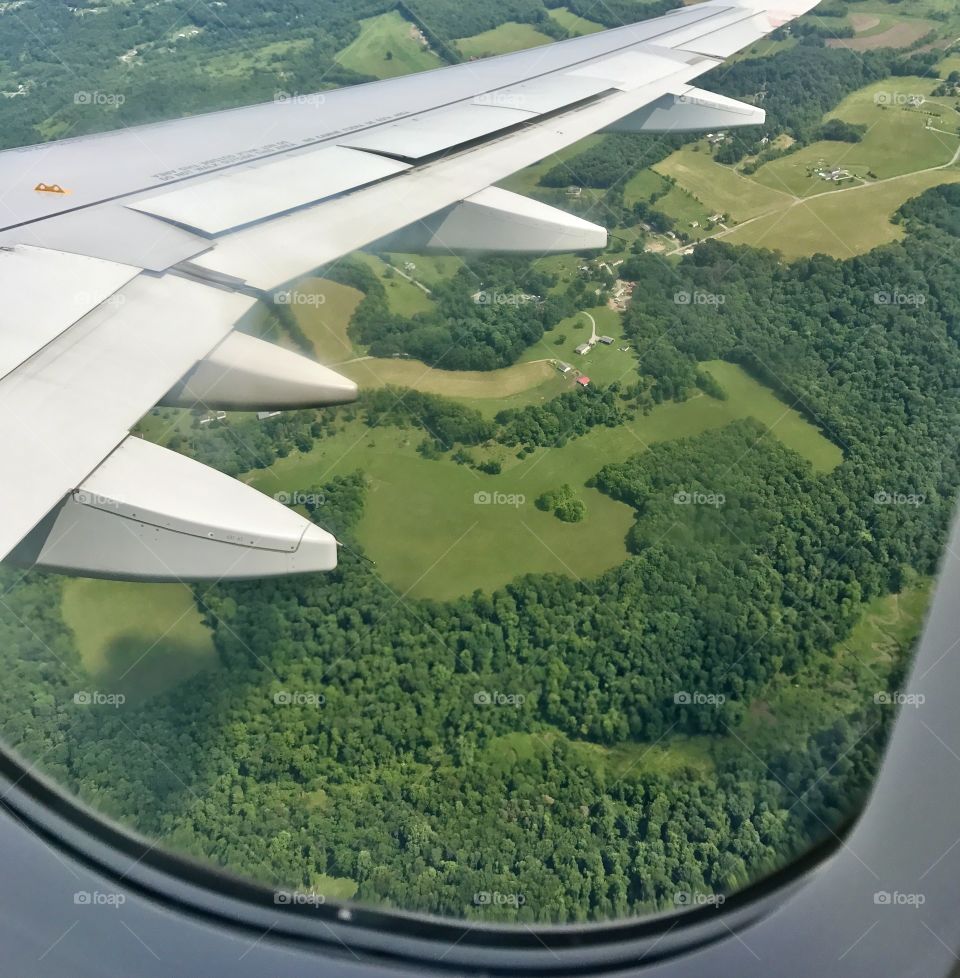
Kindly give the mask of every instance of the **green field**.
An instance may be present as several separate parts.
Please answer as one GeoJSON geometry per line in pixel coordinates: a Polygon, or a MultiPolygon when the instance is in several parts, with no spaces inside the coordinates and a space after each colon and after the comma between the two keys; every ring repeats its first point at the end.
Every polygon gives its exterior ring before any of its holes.
{"type": "Polygon", "coordinates": [[[624,186],[624,200],[628,206],[638,201],[649,201],[653,194],[667,189],[667,182],[653,169],[645,168],[634,174],[624,186]]]}
{"type": "Polygon", "coordinates": [[[347,327],[354,312],[363,297],[362,293],[355,289],[332,281],[312,277],[297,283],[297,292],[322,297],[322,305],[297,305],[292,307],[299,327],[312,342],[316,358],[323,363],[334,363],[356,356],[357,352],[347,334],[347,327]]]}
{"type": "Polygon", "coordinates": [[[638,380],[637,363],[634,352],[622,352],[619,348],[625,344],[620,313],[605,306],[589,308],[573,317],[561,321],[545,338],[560,334],[566,335],[569,340],[561,347],[549,344],[559,358],[571,364],[579,371],[589,376],[592,382],[605,386],[615,382],[629,383],[638,380]],[[585,313],[594,317],[598,335],[609,335],[615,339],[613,345],[597,344],[586,355],[579,355],[574,352],[575,347],[590,338],[590,326],[585,313]]]}
{"type": "Polygon", "coordinates": [[[190,588],[179,584],[146,584],[72,578],[64,580],[62,606],[64,620],[74,634],[76,647],[97,691],[122,693],[130,704],[135,705],[184,681],[202,671],[217,667],[218,660],[210,632],[203,623],[190,588]]]}
{"type": "Polygon", "coordinates": [[[692,238],[701,238],[710,231],[709,219],[715,212],[680,186],[674,186],[661,198],[657,201],[656,209],[671,217],[676,223],[678,232],[684,232],[692,238]]]}
{"type": "Polygon", "coordinates": [[[398,268],[403,269],[406,262],[412,262],[417,267],[413,270],[406,273],[429,287],[440,281],[451,279],[464,263],[462,259],[451,255],[422,255],[398,253],[390,253],[389,258],[391,264],[398,268]]]}
{"type": "Polygon", "coordinates": [[[868,605],[862,618],[848,638],[840,644],[841,652],[867,664],[890,663],[911,648],[920,634],[929,603],[932,597],[933,581],[929,579],[920,579],[901,593],[877,598],[868,605]]]}
{"type": "Polygon", "coordinates": [[[336,60],[342,65],[359,73],[380,78],[387,78],[442,66],[444,62],[433,52],[423,45],[417,36],[415,27],[395,10],[377,16],[359,21],[360,35],[338,54],[336,60]]]}
{"type": "Polygon", "coordinates": [[[780,250],[788,259],[820,253],[845,258],[864,253],[879,245],[901,239],[904,233],[900,227],[891,223],[890,218],[906,200],[933,186],[960,181],[960,170],[953,168],[910,175],[869,186],[814,197],[735,229],[724,239],[730,242],[780,250]]]}
{"type": "Polygon", "coordinates": [[[623,426],[594,430],[560,448],[543,448],[521,461],[502,445],[482,454],[502,460],[504,471],[500,476],[485,475],[446,460],[428,461],[415,451],[424,434],[420,430],[370,429],[356,420],[335,436],[321,441],[307,454],[295,453],[276,462],[269,472],[252,473],[249,482],[266,493],[306,490],[328,481],[333,475],[363,470],[371,483],[357,536],[377,565],[376,572],[392,589],[418,597],[451,598],[479,589],[491,590],[524,573],[557,573],[590,578],[621,562],[626,555],[625,536],[633,521],[633,510],[584,485],[606,463],[629,457],[659,441],[701,433],[750,415],[769,427],[782,442],[807,457],[818,471],[826,471],[841,461],[841,451],[798,414],[735,365],[713,361],[706,366],[730,395],[724,402],[700,394],[683,403],[669,402],[623,426]],[[532,506],[539,493],[570,483],[587,506],[587,517],[580,523],[566,524],[532,506]],[[522,505],[478,504],[473,500],[477,491],[525,496],[522,505]]]}
{"type": "MultiPolygon", "coordinates": [[[[830,192],[835,187],[813,172],[817,167],[842,168],[859,177],[865,177],[870,171],[879,180],[949,163],[960,145],[956,136],[926,128],[928,116],[897,103],[910,94],[929,95],[937,83],[929,78],[904,77],[882,81],[853,93],[826,116],[868,127],[860,143],[817,142],[762,166],[752,177],[757,183],[798,196],[830,192]]],[[[924,105],[923,109],[943,113],[934,126],[956,133],[958,117],[948,99],[937,103],[924,105]]]]}
{"type": "Polygon", "coordinates": [[[559,7],[548,10],[549,16],[567,31],[570,35],[581,36],[604,30],[604,26],[575,14],[565,7],[559,7]]]}
{"type": "Polygon", "coordinates": [[[798,676],[779,675],[757,696],[731,736],[715,741],[712,746],[715,757],[736,756],[745,750],[761,755],[775,750],[792,729],[818,729],[836,721],[836,716],[862,708],[865,690],[867,696],[888,690],[887,679],[891,666],[905,659],[920,634],[932,593],[932,581],[919,578],[898,594],[883,595],[862,608],[860,618],[847,639],[838,643],[830,650],[823,650],[798,676]]]}
{"type": "Polygon", "coordinates": [[[562,293],[578,274],[578,266],[583,263],[577,256],[568,254],[557,254],[535,259],[531,264],[532,269],[538,271],[557,276],[558,282],[550,289],[551,293],[562,293]]]}
{"type": "Polygon", "coordinates": [[[513,22],[507,22],[495,28],[470,37],[460,38],[453,43],[465,58],[478,58],[507,53],[551,43],[551,38],[539,32],[530,25],[513,22]]]}
{"type": "Polygon", "coordinates": [[[494,371],[449,371],[430,367],[417,359],[365,358],[337,366],[339,371],[357,382],[363,390],[390,385],[415,388],[426,392],[440,394],[469,402],[478,407],[485,406],[491,414],[504,408],[545,400],[572,386],[572,381],[564,380],[551,365],[543,360],[527,361],[494,371]]]}
{"type": "Polygon", "coordinates": [[[729,214],[734,221],[740,222],[785,206],[792,201],[782,192],[759,186],[730,167],[715,163],[705,143],[698,143],[682,148],[654,167],[655,173],[671,177],[682,187],[704,203],[712,213],[729,214]]]}
{"type": "Polygon", "coordinates": [[[789,38],[782,40],[773,40],[766,38],[759,41],[728,59],[727,63],[731,64],[743,60],[771,57],[779,52],[788,50],[796,46],[797,40],[793,38],[789,38]]]}
{"type": "MultiPolygon", "coordinates": [[[[741,227],[715,232],[729,241],[780,250],[789,259],[821,252],[845,259],[902,237],[902,230],[889,220],[906,200],[937,184],[957,181],[958,169],[946,166],[960,147],[957,136],[924,129],[925,116],[892,103],[886,109],[877,96],[904,94],[930,94],[936,80],[906,77],[887,79],[853,93],[824,118],[838,118],[869,127],[860,143],[819,142],[767,163],[749,178],[714,162],[702,143],[684,147],[654,168],[657,173],[673,178],[711,213],[726,213],[741,227]],[[817,165],[847,169],[864,178],[837,187],[812,172],[817,165]]],[[[695,202],[671,192],[656,205],[680,223],[680,229],[698,238],[702,231],[688,228],[690,221],[700,220],[695,202]]],[[[955,130],[960,116],[943,101],[938,127],[955,130]]],[[[651,187],[648,177],[637,176],[635,193],[640,196],[651,187]]]]}
{"type": "Polygon", "coordinates": [[[485,754],[496,770],[505,774],[532,761],[544,758],[560,744],[570,752],[572,762],[587,767],[608,782],[654,774],[668,775],[682,768],[691,768],[703,774],[709,773],[713,768],[710,737],[674,737],[661,744],[628,742],[608,747],[584,741],[572,740],[557,730],[549,728],[535,732],[512,732],[492,739],[485,749],[485,754]]]}
{"type": "Polygon", "coordinates": [[[233,51],[207,59],[201,66],[202,72],[217,80],[231,77],[240,79],[248,77],[257,72],[283,70],[288,60],[304,54],[312,49],[314,44],[313,39],[297,39],[286,41],[279,41],[246,50],[233,51]]]}
{"type": "Polygon", "coordinates": [[[354,257],[368,264],[374,271],[386,289],[387,297],[391,310],[400,316],[411,317],[421,312],[427,312],[434,306],[430,296],[419,286],[405,278],[377,257],[365,252],[356,252],[354,257]]]}
{"type": "Polygon", "coordinates": [[[599,135],[591,135],[529,167],[514,174],[499,182],[498,186],[517,193],[528,195],[535,195],[541,177],[556,166],[597,145],[603,137],[599,135]]]}

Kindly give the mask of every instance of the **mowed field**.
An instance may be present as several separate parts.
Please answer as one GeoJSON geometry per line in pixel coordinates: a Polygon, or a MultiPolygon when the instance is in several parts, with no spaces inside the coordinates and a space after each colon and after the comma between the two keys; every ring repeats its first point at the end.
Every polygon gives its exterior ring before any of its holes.
{"type": "Polygon", "coordinates": [[[211,634],[202,621],[191,590],[182,584],[147,584],[73,578],[64,580],[62,606],[64,620],[74,635],[78,652],[91,679],[90,691],[120,693],[126,696],[127,704],[135,705],[184,681],[202,671],[217,667],[218,659],[211,634]]]}
{"type": "MultiPolygon", "coordinates": [[[[498,186],[516,193],[528,195],[534,195],[539,186],[539,182],[542,176],[555,167],[597,145],[603,137],[599,135],[592,135],[548,157],[536,164],[514,174],[499,182],[498,186]]],[[[571,173],[571,183],[573,178],[571,173]]]]}
{"type": "Polygon", "coordinates": [[[416,359],[400,359],[365,358],[337,365],[338,371],[356,381],[363,390],[390,385],[415,389],[468,401],[485,412],[492,414],[507,407],[517,407],[551,398],[566,389],[572,389],[572,381],[565,380],[551,364],[544,360],[518,363],[502,369],[490,371],[449,371],[430,367],[416,359]]]}
{"type": "Polygon", "coordinates": [[[712,211],[729,214],[740,226],[719,233],[725,240],[778,250],[790,259],[822,253],[845,259],[903,237],[903,230],[889,220],[906,200],[935,185],[957,181],[960,169],[950,163],[960,148],[960,138],[953,134],[960,120],[950,100],[935,100],[923,110],[943,112],[934,125],[949,131],[938,132],[925,129],[926,115],[902,107],[907,94],[929,94],[937,83],[930,79],[900,78],[884,80],[853,93],[834,111],[825,116],[868,126],[861,143],[819,142],[765,164],[750,177],[715,163],[708,151],[687,146],[656,166],[657,173],[672,177],[712,211]],[[843,168],[863,176],[840,187],[824,181],[812,171],[820,165],[843,168]]]}
{"type": "Polygon", "coordinates": [[[832,191],[836,187],[813,172],[819,167],[846,169],[856,176],[865,177],[871,172],[879,180],[949,163],[960,145],[956,134],[959,117],[953,108],[953,100],[945,99],[924,104],[922,113],[903,104],[910,95],[929,96],[937,82],[930,79],[905,77],[885,80],[860,90],[847,98],[827,116],[867,127],[861,143],[816,142],[797,151],[765,164],[751,177],[754,181],[770,188],[798,196],[805,196],[832,191]],[[939,118],[932,118],[934,128],[927,128],[927,112],[941,113],[939,118]]]}
{"type": "Polygon", "coordinates": [[[854,51],[860,51],[884,48],[905,48],[913,44],[937,26],[932,21],[900,21],[882,30],[877,27],[873,27],[851,38],[830,38],[825,42],[828,47],[843,48],[854,51]]]}
{"type": "Polygon", "coordinates": [[[386,290],[388,300],[391,310],[399,315],[411,317],[418,313],[430,310],[433,304],[429,294],[421,287],[403,276],[395,269],[376,256],[365,252],[356,252],[353,257],[366,263],[377,275],[386,290]]]}
{"type": "Polygon", "coordinates": [[[855,190],[817,196],[733,230],[723,240],[779,250],[789,259],[821,253],[843,259],[864,253],[879,245],[902,239],[904,232],[900,226],[891,223],[890,218],[905,201],[931,187],[960,180],[960,170],[953,168],[906,176],[855,190]]]}
{"type": "Polygon", "coordinates": [[[357,38],[349,45],[338,53],[336,60],[342,65],[359,73],[380,78],[388,78],[442,66],[445,62],[421,42],[413,25],[394,10],[359,22],[360,32],[357,38]]]}
{"type": "Polygon", "coordinates": [[[682,148],[654,167],[654,172],[673,178],[714,213],[729,214],[734,221],[740,222],[785,206],[791,202],[789,195],[779,190],[756,186],[754,182],[740,174],[731,167],[716,163],[702,142],[682,148]]]}
{"type": "Polygon", "coordinates": [[[564,6],[548,10],[549,16],[572,35],[579,36],[597,32],[604,29],[603,25],[577,15],[564,6]]]}
{"type": "Polygon", "coordinates": [[[454,44],[465,58],[479,58],[521,50],[551,43],[553,38],[539,32],[532,25],[513,22],[507,22],[494,29],[469,37],[457,39],[454,44]]]}
{"type": "Polygon", "coordinates": [[[319,441],[309,453],[295,453],[276,462],[269,471],[251,473],[249,482],[266,493],[304,491],[328,481],[334,475],[363,470],[371,484],[357,535],[376,565],[375,572],[397,593],[446,600],[478,589],[491,590],[524,573],[558,573],[588,579],[621,562],[626,555],[624,539],[633,521],[633,511],[585,484],[602,466],[645,450],[655,442],[698,434],[750,415],[770,428],[771,435],[808,458],[817,471],[827,471],[841,461],[842,451],[802,417],[735,365],[714,361],[706,366],[730,395],[724,402],[700,394],[685,402],[660,405],[649,414],[619,427],[596,429],[560,448],[541,448],[521,461],[503,445],[476,454],[500,459],[504,472],[493,477],[447,460],[426,460],[415,451],[424,434],[418,429],[368,428],[357,420],[333,437],[319,441]],[[566,524],[532,505],[539,494],[569,483],[587,506],[587,517],[578,524],[566,524]],[[476,493],[514,498],[500,503],[476,502],[476,493]]]}

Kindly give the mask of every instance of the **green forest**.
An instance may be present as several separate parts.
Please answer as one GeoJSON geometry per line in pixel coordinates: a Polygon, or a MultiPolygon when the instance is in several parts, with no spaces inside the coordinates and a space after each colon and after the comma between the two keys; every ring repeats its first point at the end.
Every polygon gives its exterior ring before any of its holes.
{"type": "MultiPolygon", "coordinates": [[[[303,512],[345,543],[335,573],[184,590],[217,666],[115,707],[76,702],[95,682],[64,609],[62,577],[0,569],[0,738],[90,805],[172,849],[281,888],[484,921],[591,921],[651,912],[738,890],[834,834],[856,811],[871,786],[895,712],[875,695],[901,687],[960,486],[960,187],[943,185],[909,200],[893,218],[903,239],[846,261],[820,255],[787,262],[780,253],[713,239],[668,257],[644,251],[644,235],[613,242],[604,272],[593,254],[554,265],[498,255],[473,260],[430,284],[424,311],[402,315],[391,302],[391,269],[350,257],[318,274],[359,292],[344,344],[387,365],[412,358],[440,371],[490,371],[573,354],[575,335],[554,336],[585,308],[603,307],[617,278],[637,283],[606,352],[625,365],[621,379],[558,391],[500,405],[388,385],[364,389],[357,404],[261,419],[241,414],[200,426],[201,411],[183,414],[161,437],[167,447],[250,482],[278,462],[359,436],[370,452],[408,437],[416,463],[471,479],[509,477],[510,466],[649,419],[654,411],[695,402],[714,410],[729,393],[703,364],[736,365],[818,432],[837,459],[816,467],[752,416],[693,435],[630,444],[629,457],[604,455],[585,486],[563,472],[529,500],[558,532],[587,532],[602,506],[621,507],[616,564],[600,574],[536,573],[447,600],[410,596],[385,583],[357,531],[379,487],[363,466],[296,487],[303,512]]],[[[12,146],[371,80],[337,58],[360,34],[359,20],[395,11],[423,32],[437,58],[460,61],[456,41],[513,21],[559,39],[558,0],[390,0],[129,4],[53,0],[0,11],[0,90],[6,92],[0,146],[12,146]],[[76,99],[76,92],[122,93],[123,99],[76,99]]],[[[826,137],[855,150],[863,127],[824,117],[852,92],[892,76],[934,76],[943,52],[841,49],[824,43],[852,32],[805,21],[776,55],[724,64],[696,84],[765,106],[767,126],[741,130],[702,157],[750,170],[826,137]]],[[[625,184],[695,138],[609,134],[542,168],[533,194],[622,231],[640,226],[686,239],[692,225],[657,208],[677,182],[653,173],[648,196],[630,200],[625,184]],[[571,184],[597,192],[567,197],[571,184]]],[[[677,7],[681,0],[562,0],[568,13],[612,27],[677,7]]],[[[284,341],[311,354],[315,344],[289,305],[271,308],[284,341]]],[[[503,561],[530,540],[503,540],[503,561]]]]}
{"type": "MultiPolygon", "coordinates": [[[[711,243],[681,260],[673,279],[650,257],[631,258],[639,287],[625,324],[655,385],[687,397],[695,362],[720,356],[744,364],[843,446],[844,462],[822,475],[751,420],[733,423],[718,433],[667,442],[596,472],[596,486],[635,509],[627,561],[593,581],[541,574],[451,602],[397,600],[359,556],[351,534],[368,491],[362,472],[319,487],[310,517],[341,534],[350,548],[332,575],[195,589],[224,667],[132,709],[78,710],[70,700],[83,674],[57,607],[58,578],[5,576],[3,737],[102,810],[175,848],[272,882],[422,910],[495,919],[584,921],[669,906],[680,892],[728,893],[799,853],[850,814],[870,784],[892,713],[873,694],[899,683],[908,645],[870,664],[843,652],[868,606],[934,571],[957,488],[960,369],[955,310],[960,306],[960,274],[943,256],[955,248],[960,201],[935,190],[907,207],[908,239],[847,262],[820,257],[787,265],[771,253],[711,243]],[[723,291],[722,305],[676,307],[670,298],[678,288],[723,291]],[[879,289],[922,290],[927,301],[908,310],[874,300],[879,289]],[[787,691],[803,703],[766,728],[756,712],[787,691]],[[668,767],[645,760],[663,744],[674,745],[668,767]],[[476,893],[520,894],[524,898],[477,904],[476,893]],[[916,507],[883,504],[900,493],[924,498],[916,507]],[[720,505],[676,504],[713,496],[720,505]]],[[[445,409],[442,397],[419,406],[461,443],[497,433],[445,409]]],[[[401,418],[373,401],[371,411],[383,423],[422,424],[418,411],[401,418]]],[[[328,421],[319,416],[311,437],[322,438],[328,421]]]]}

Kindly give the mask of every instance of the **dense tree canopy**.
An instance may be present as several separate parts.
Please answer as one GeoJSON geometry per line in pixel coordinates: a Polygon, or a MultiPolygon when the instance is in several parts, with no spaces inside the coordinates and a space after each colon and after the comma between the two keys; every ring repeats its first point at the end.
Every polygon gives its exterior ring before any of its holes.
{"type": "MultiPolygon", "coordinates": [[[[957,241],[920,218],[958,203],[934,192],[908,208],[913,232],[905,241],[846,262],[820,257],[785,265],[774,254],[717,244],[701,246],[676,269],[682,287],[723,289],[727,302],[707,308],[671,302],[677,284],[641,256],[630,271],[642,283],[626,321],[653,389],[672,380],[658,371],[720,355],[736,359],[772,384],[845,448],[842,465],[822,476],[753,421],[740,421],[707,436],[670,441],[597,472],[596,486],[635,509],[628,560],[593,581],[542,574],[454,601],[399,601],[359,558],[351,527],[362,513],[365,481],[359,474],[318,488],[311,514],[348,543],[337,572],[305,579],[222,585],[199,593],[225,668],[126,712],[72,709],[69,699],[83,673],[57,610],[58,578],[5,579],[3,736],[99,807],[172,845],[274,883],[323,888],[329,876],[354,881],[358,898],[447,913],[529,920],[596,918],[670,904],[678,891],[726,892],[777,865],[844,818],[869,786],[890,714],[872,702],[878,672],[829,651],[849,633],[866,599],[898,588],[909,573],[934,571],[958,485],[960,275],[942,257],[957,241]],[[744,751],[728,733],[778,677],[818,690],[802,714],[782,721],[765,747],[744,751]],[[665,775],[642,764],[613,775],[597,751],[643,746],[682,733],[715,737],[708,768],[681,761],[665,775]],[[926,302],[908,307],[874,299],[878,289],[925,290],[926,302]],[[281,690],[311,691],[323,705],[274,705],[281,690]],[[885,505],[897,491],[923,495],[922,506],[885,505]],[[483,891],[515,895],[494,907],[475,900],[483,891]],[[670,348],[675,361],[652,358],[653,348],[670,348]]],[[[895,684],[902,657],[884,679],[895,684]]]]}

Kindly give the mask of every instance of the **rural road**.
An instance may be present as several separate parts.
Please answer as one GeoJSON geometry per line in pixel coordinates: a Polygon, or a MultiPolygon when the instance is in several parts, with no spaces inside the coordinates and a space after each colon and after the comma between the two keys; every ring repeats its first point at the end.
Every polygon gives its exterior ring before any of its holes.
{"type": "Polygon", "coordinates": [[[592,331],[590,341],[591,345],[594,345],[597,341],[597,332],[595,319],[590,313],[582,312],[582,313],[590,322],[592,331]]]}
{"type": "MultiPolygon", "coordinates": [[[[788,206],[793,207],[807,203],[813,200],[821,199],[838,194],[856,192],[926,173],[949,169],[957,164],[960,159],[960,146],[958,146],[951,159],[943,164],[893,176],[867,183],[862,183],[807,197],[793,197],[792,201],[788,206]]],[[[772,209],[740,223],[734,227],[704,238],[701,241],[721,238],[787,208],[772,208],[772,209]]],[[[694,245],[687,243],[669,252],[664,256],[673,256],[681,253],[694,245]]]]}

